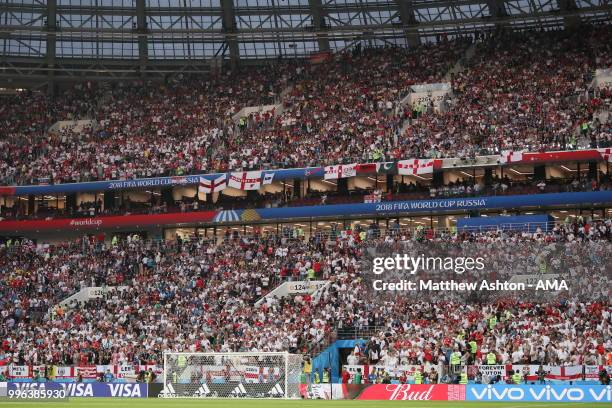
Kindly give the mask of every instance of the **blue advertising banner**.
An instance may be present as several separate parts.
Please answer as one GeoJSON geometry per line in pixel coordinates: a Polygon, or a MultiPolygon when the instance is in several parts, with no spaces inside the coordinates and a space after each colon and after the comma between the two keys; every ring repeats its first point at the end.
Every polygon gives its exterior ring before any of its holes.
{"type": "MultiPolygon", "coordinates": [[[[101,191],[164,187],[170,187],[184,185],[195,185],[199,183],[200,176],[208,180],[213,180],[225,173],[215,173],[209,174],[161,177],[140,179],[86,182],[58,184],[52,185],[38,185],[16,186],[6,187],[11,189],[10,195],[36,195],[101,191]]],[[[271,179],[275,181],[289,180],[293,179],[322,178],[325,170],[321,167],[311,167],[309,168],[304,168],[277,170],[266,170],[262,171],[262,177],[268,175],[272,175],[271,179]]]]}
{"type": "Polygon", "coordinates": [[[440,213],[446,211],[483,209],[515,209],[519,208],[587,204],[592,205],[598,203],[612,203],[612,191],[598,191],[600,192],[542,194],[507,196],[492,196],[473,198],[460,198],[421,200],[350,204],[291,207],[259,209],[256,210],[261,219],[284,219],[334,216],[381,215],[430,212],[440,213]]]}
{"type": "MultiPolygon", "coordinates": [[[[222,173],[162,177],[119,181],[107,181],[72,183],[52,185],[0,186],[0,195],[34,195],[114,190],[168,186],[180,184],[197,184],[200,177],[210,180],[218,178],[222,173]]],[[[521,162],[525,163],[575,161],[588,161],[592,162],[609,160],[606,149],[587,149],[589,150],[532,153],[523,152],[521,162]]],[[[275,181],[295,179],[324,178],[324,167],[306,167],[300,168],[262,170],[262,174],[275,181]]],[[[395,166],[396,162],[386,162],[384,163],[363,163],[367,166],[375,166],[375,173],[386,174],[390,166],[395,166]],[[377,164],[383,164],[382,171],[378,169],[377,164]]],[[[452,161],[446,165],[441,165],[440,169],[451,169],[457,167],[456,159],[444,159],[452,161]]],[[[500,160],[500,156],[488,156],[487,163],[490,158],[497,159],[497,164],[504,165],[500,160]]],[[[49,183],[49,178],[41,178],[40,182],[49,183]]],[[[436,161],[443,162],[437,158],[436,161]]],[[[478,167],[478,165],[467,167],[478,167]]]]}
{"type": "Polygon", "coordinates": [[[65,390],[67,397],[115,397],[146,398],[148,395],[148,391],[147,384],[141,383],[100,383],[96,382],[88,383],[66,383],[44,382],[21,383],[9,382],[7,392],[13,391],[36,390],[40,391],[47,390],[65,390]]]}
{"type": "Polygon", "coordinates": [[[594,385],[538,385],[518,384],[516,385],[507,384],[494,385],[466,385],[466,401],[493,401],[548,402],[612,402],[612,386],[594,385]]]}

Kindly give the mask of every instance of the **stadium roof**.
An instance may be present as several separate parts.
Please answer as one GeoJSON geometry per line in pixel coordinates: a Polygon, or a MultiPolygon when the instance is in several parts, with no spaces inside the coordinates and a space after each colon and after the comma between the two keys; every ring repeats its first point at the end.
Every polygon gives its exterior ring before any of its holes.
{"type": "Polygon", "coordinates": [[[443,32],[450,38],[459,34],[492,29],[501,25],[519,29],[532,28],[555,29],[587,22],[610,22],[611,10],[608,0],[47,0],[0,1],[0,49],[1,57],[0,84],[41,84],[85,78],[112,79],[145,77],[158,78],[174,72],[204,72],[222,61],[257,60],[283,57],[299,57],[322,51],[337,51],[359,42],[371,45],[388,45],[409,46],[419,42],[436,41],[443,32]]]}

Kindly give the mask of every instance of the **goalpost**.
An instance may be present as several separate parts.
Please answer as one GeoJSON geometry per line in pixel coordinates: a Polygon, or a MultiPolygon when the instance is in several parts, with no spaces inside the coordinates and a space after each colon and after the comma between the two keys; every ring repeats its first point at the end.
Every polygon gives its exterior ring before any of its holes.
{"type": "Polygon", "coordinates": [[[175,398],[300,398],[300,378],[302,371],[303,357],[299,355],[280,352],[200,353],[164,352],[163,387],[160,397],[175,398]]]}

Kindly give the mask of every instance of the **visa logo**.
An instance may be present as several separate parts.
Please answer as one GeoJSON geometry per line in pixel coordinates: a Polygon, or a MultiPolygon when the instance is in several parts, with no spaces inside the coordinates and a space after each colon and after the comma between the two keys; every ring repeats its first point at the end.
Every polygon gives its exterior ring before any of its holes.
{"type": "Polygon", "coordinates": [[[93,397],[93,389],[92,384],[88,383],[67,383],[63,385],[67,396],[72,397],[93,397]]]}
{"type": "Polygon", "coordinates": [[[37,390],[46,390],[45,384],[43,383],[12,383],[12,386],[17,390],[30,390],[28,389],[37,390]]]}
{"type": "Polygon", "coordinates": [[[109,388],[112,397],[142,397],[141,393],[141,389],[139,385],[140,384],[120,383],[111,384],[107,384],[109,388]]]}

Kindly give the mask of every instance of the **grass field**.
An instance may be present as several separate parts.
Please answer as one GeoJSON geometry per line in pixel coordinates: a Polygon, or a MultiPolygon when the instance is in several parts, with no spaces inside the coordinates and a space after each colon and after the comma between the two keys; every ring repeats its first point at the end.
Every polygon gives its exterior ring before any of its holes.
{"type": "Polygon", "coordinates": [[[105,407],[118,408],[186,408],[198,407],[215,408],[371,408],[405,407],[410,408],[551,408],[556,407],[561,408],[592,407],[597,408],[612,407],[611,403],[550,403],[490,402],[426,401],[366,401],[344,400],[335,401],[313,400],[270,400],[204,399],[140,399],[118,398],[73,398],[67,401],[55,402],[0,402],[0,408],[11,407],[19,408],[38,407],[101,408],[105,407]]]}

